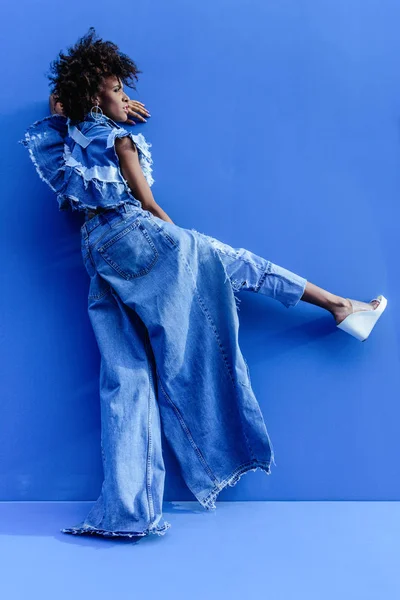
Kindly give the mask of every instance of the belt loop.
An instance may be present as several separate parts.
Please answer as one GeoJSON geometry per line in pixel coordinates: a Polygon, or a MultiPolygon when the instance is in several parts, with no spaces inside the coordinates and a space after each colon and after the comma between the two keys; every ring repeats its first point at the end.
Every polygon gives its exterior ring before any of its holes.
{"type": "Polygon", "coordinates": [[[113,215],[107,215],[107,211],[100,211],[99,216],[100,221],[101,223],[103,218],[110,226],[112,222],[111,223],[110,218],[113,215]]]}

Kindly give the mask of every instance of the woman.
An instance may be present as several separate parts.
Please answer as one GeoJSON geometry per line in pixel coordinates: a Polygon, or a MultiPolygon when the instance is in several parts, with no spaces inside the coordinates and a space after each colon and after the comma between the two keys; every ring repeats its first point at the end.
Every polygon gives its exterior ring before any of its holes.
{"type": "Polygon", "coordinates": [[[52,64],[53,93],[50,100],[52,115],[34,123],[21,141],[27,147],[40,177],[56,192],[60,210],[82,210],[86,218],[81,228],[82,257],[90,279],[88,311],[100,352],[101,437],[104,478],[101,494],[86,518],[76,526],[60,530],[66,533],[139,538],[151,534],[163,535],[171,525],[161,517],[165,471],[162,453],[161,426],[181,469],[185,482],[201,505],[208,510],[216,508],[215,501],[222,488],[235,485],[242,474],[258,468],[270,475],[274,454],[261,411],[251,386],[248,367],[238,344],[237,290],[250,291],[274,298],[287,307],[296,306],[300,300],[320,306],[332,314],[338,327],[364,342],[387,304],[383,295],[367,303],[337,296],[311,283],[300,276],[244,248],[236,248],[204,234],[177,226],[156,202],[150,189],[153,181],[150,145],[141,134],[135,135],[118,125],[149,114],[141,103],[129,99],[122,86],[140,72],[134,62],[110,42],[94,39],[94,29],[52,64]]]}

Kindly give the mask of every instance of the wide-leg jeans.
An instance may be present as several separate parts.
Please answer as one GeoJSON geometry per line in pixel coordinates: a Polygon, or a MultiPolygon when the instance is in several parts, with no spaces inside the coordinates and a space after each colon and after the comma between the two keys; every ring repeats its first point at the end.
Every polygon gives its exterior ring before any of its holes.
{"type": "Polygon", "coordinates": [[[88,312],[101,357],[100,369],[101,445],[104,479],[99,497],[84,520],[77,525],[60,531],[75,534],[91,533],[106,536],[142,537],[151,534],[164,535],[171,525],[163,519],[162,510],[165,475],[161,438],[161,428],[180,466],[185,482],[201,505],[208,510],[216,509],[215,500],[223,487],[235,485],[243,473],[260,468],[269,475],[271,462],[275,464],[272,446],[259,406],[251,387],[248,366],[238,347],[237,330],[237,314],[228,303],[231,296],[222,294],[223,286],[230,286],[229,292],[250,291],[274,298],[287,307],[296,306],[305,291],[306,279],[244,248],[236,248],[195,230],[186,230],[153,216],[150,212],[134,205],[126,204],[88,219],[81,228],[82,258],[89,277],[88,312]]]}

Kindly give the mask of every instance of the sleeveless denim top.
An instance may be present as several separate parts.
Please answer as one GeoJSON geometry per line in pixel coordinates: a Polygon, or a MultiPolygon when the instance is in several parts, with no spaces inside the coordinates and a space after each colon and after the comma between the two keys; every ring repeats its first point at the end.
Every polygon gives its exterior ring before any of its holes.
{"type": "Polygon", "coordinates": [[[59,210],[75,210],[88,211],[98,208],[112,208],[127,203],[142,207],[141,202],[133,196],[128,184],[121,172],[114,144],[116,138],[130,136],[138,151],[139,163],[150,187],[154,182],[152,175],[152,159],[149,149],[151,145],[141,133],[136,135],[128,131],[108,117],[103,116],[102,121],[96,121],[89,113],[85,120],[73,125],[69,118],[55,114],[34,122],[26,131],[23,139],[17,141],[28,148],[30,157],[41,179],[47,183],[57,196],[59,210]]]}

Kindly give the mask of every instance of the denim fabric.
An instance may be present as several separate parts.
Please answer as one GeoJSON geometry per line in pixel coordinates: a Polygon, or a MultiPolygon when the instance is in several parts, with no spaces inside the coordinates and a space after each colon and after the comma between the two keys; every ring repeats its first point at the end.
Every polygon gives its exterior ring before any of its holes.
{"type": "Polygon", "coordinates": [[[115,147],[115,138],[129,136],[137,148],[140,166],[149,185],[154,183],[152,172],[152,159],[150,151],[151,144],[145,140],[143,134],[132,134],[105,115],[99,123],[89,113],[83,122],[74,124],[64,116],[56,114],[34,122],[26,131],[23,139],[17,141],[26,147],[40,177],[57,195],[59,210],[78,210],[87,212],[99,207],[110,208],[127,203],[140,207],[141,203],[133,195],[120,169],[115,147]]]}
{"type": "Polygon", "coordinates": [[[228,485],[233,487],[244,473],[260,469],[270,475],[274,454],[262,414],[252,388],[247,364],[238,345],[238,319],[234,291],[247,290],[273,297],[288,307],[296,305],[304,292],[305,279],[243,248],[234,248],[210,236],[166,222],[140,208],[126,205],[88,219],[81,228],[82,257],[90,279],[88,311],[101,355],[100,393],[101,405],[101,431],[104,480],[100,496],[83,522],[60,531],[76,534],[96,533],[101,535],[139,537],[152,533],[163,535],[171,525],[161,517],[165,472],[161,442],[161,427],[178,463],[186,484],[201,505],[208,510],[215,509],[217,496],[228,485]]]}
{"type": "Polygon", "coordinates": [[[100,124],[89,115],[86,120],[74,126],[65,117],[54,115],[33,123],[20,142],[26,146],[39,176],[56,193],[60,210],[80,210],[86,212],[81,231],[82,258],[89,277],[88,312],[101,356],[99,388],[101,408],[101,443],[104,478],[100,495],[85,519],[75,526],[60,530],[66,533],[139,538],[151,534],[164,535],[171,525],[163,519],[162,508],[165,474],[161,437],[163,433],[175,456],[186,484],[200,504],[207,510],[215,509],[218,495],[224,487],[236,485],[243,473],[260,469],[270,475],[274,453],[260,408],[251,386],[249,370],[238,343],[238,291],[250,291],[274,298],[287,307],[296,306],[304,292],[306,279],[243,248],[237,248],[193,229],[185,229],[154,216],[135,199],[120,171],[114,144],[116,137],[129,135],[138,148],[140,163],[148,182],[152,185],[150,146],[141,135],[132,135],[106,116],[100,124]],[[105,210],[90,218],[89,210],[100,207],[105,210]]]}

